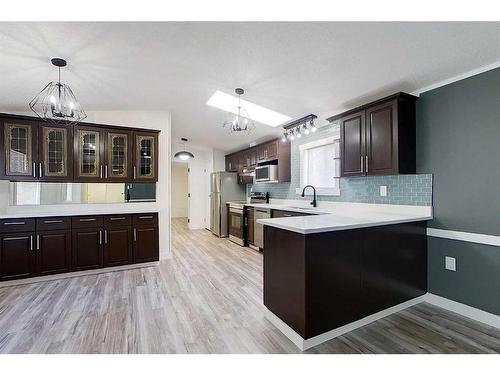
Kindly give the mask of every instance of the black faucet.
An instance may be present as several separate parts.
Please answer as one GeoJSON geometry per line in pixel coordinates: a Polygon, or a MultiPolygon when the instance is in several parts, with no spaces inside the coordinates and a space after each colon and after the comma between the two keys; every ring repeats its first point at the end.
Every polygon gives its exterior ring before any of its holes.
{"type": "Polygon", "coordinates": [[[309,203],[314,207],[317,207],[316,194],[316,189],[311,185],[306,185],[303,189],[301,196],[304,197],[305,195],[305,191],[307,187],[311,187],[313,190],[313,201],[309,203]]]}

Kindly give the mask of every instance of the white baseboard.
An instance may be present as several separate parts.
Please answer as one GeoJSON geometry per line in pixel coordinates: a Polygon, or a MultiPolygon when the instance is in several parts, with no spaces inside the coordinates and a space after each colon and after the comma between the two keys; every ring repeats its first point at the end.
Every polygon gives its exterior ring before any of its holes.
{"type": "Polygon", "coordinates": [[[380,319],[425,301],[426,294],[409,300],[356,321],[332,330],[313,337],[308,339],[303,338],[277,316],[268,309],[265,312],[265,317],[300,349],[303,351],[318,345],[322,343],[349,332],[380,319]]]}
{"type": "Polygon", "coordinates": [[[31,283],[50,281],[68,278],[106,273],[127,270],[132,269],[149,267],[158,265],[160,263],[155,261],[156,262],[149,262],[133,264],[89,270],[83,271],[71,272],[69,273],[41,276],[23,279],[12,280],[0,282],[0,288],[18,285],[30,284],[31,283]]]}
{"type": "Polygon", "coordinates": [[[442,308],[466,317],[491,326],[500,329],[500,316],[454,301],[428,292],[425,296],[425,302],[442,308]]]}

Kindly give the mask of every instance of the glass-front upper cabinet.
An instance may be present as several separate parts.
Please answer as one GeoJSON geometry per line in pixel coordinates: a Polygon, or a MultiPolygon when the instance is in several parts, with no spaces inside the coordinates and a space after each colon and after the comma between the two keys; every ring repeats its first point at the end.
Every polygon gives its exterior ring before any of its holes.
{"type": "Polygon", "coordinates": [[[74,167],[75,179],[79,181],[104,181],[104,149],[103,130],[99,128],[89,127],[75,127],[74,134],[74,141],[76,153],[75,156],[74,167]]]}
{"type": "Polygon", "coordinates": [[[134,157],[133,178],[134,180],[154,182],[158,180],[158,168],[157,164],[158,156],[157,152],[158,138],[157,133],[147,132],[134,132],[134,157]]]}
{"type": "Polygon", "coordinates": [[[47,124],[41,124],[40,127],[39,161],[38,170],[40,180],[52,181],[71,180],[73,176],[73,131],[71,126],[47,124]]]}
{"type": "Polygon", "coordinates": [[[130,172],[131,170],[131,160],[130,156],[131,152],[130,141],[130,133],[121,131],[109,130],[106,134],[106,159],[104,175],[108,181],[129,181],[131,176],[130,172]]]}
{"type": "Polygon", "coordinates": [[[1,156],[3,158],[2,163],[2,174],[7,177],[11,176],[18,180],[31,180],[38,179],[38,146],[37,142],[38,132],[38,123],[29,121],[14,119],[16,120],[1,119],[2,130],[1,134],[4,151],[1,156]]]}

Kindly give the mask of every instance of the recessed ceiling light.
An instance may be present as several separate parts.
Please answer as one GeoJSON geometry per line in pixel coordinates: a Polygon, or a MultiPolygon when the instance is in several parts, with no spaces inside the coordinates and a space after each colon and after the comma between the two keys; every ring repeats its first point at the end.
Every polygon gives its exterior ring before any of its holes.
{"type": "MultiPolygon", "coordinates": [[[[279,126],[286,122],[290,121],[292,118],[285,115],[245,100],[241,99],[241,106],[244,106],[251,119],[260,123],[275,127],[279,126]]],[[[238,97],[227,94],[217,90],[211,97],[206,104],[233,114],[238,114],[238,97]]]]}

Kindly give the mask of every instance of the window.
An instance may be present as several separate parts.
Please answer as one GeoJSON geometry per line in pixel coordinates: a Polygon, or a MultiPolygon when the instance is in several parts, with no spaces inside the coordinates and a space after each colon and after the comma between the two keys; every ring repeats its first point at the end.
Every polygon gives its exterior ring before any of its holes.
{"type": "MultiPolygon", "coordinates": [[[[313,185],[316,189],[318,195],[340,195],[340,188],[339,184],[340,176],[340,148],[338,136],[331,136],[299,146],[300,154],[300,188],[296,190],[296,194],[301,194],[304,186],[309,185],[313,185]]],[[[305,192],[312,194],[310,191],[305,192]]]]}

